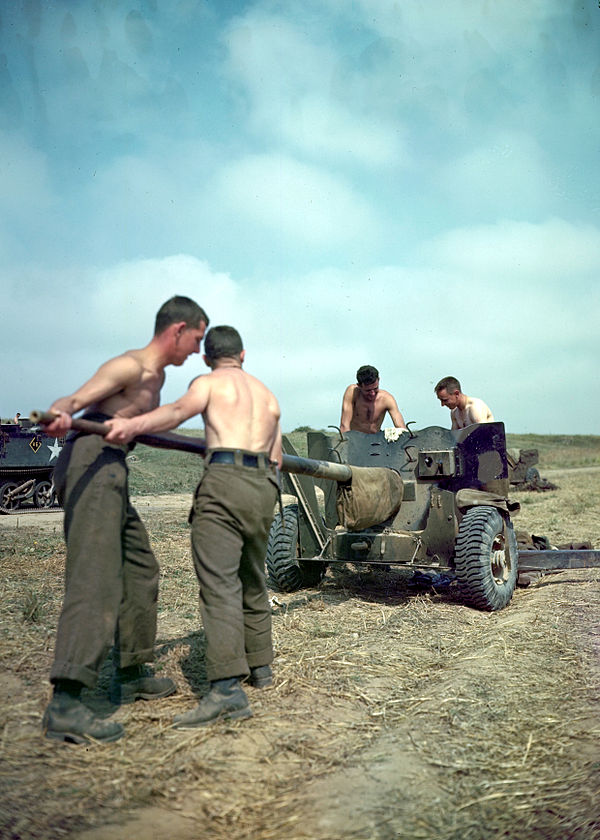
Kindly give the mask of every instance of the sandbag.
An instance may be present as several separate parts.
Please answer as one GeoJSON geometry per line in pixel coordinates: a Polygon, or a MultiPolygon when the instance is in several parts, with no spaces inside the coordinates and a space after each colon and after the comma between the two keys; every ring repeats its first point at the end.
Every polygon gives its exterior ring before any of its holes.
{"type": "Polygon", "coordinates": [[[397,470],[386,468],[358,467],[352,466],[352,480],[338,484],[336,502],[338,523],[350,531],[358,531],[384,522],[395,515],[401,505],[403,493],[403,481],[397,470]]]}

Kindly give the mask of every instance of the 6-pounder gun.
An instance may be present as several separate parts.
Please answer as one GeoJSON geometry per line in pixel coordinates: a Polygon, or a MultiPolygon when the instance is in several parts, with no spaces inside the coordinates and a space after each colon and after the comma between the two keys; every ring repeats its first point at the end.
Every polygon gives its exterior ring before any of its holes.
{"type": "Polygon", "coordinates": [[[518,550],[510,515],[521,507],[509,499],[510,474],[503,423],[485,423],[458,430],[431,427],[402,434],[398,440],[388,441],[383,432],[374,435],[351,431],[333,436],[320,432],[308,432],[308,459],[296,459],[291,443],[284,435],[284,490],[294,498],[274,519],[270,534],[266,562],[271,582],[283,592],[318,584],[329,564],[337,562],[373,567],[391,565],[454,576],[465,602],[482,609],[497,610],[509,603],[519,575],[600,566],[600,550],[518,550]],[[329,475],[339,483],[321,480],[322,469],[311,471],[311,464],[318,466],[325,460],[337,469],[350,469],[349,477],[329,475]],[[298,460],[304,463],[303,471],[293,466],[298,460]]]}
{"type": "MultiPolygon", "coordinates": [[[[519,507],[508,500],[508,477],[504,424],[486,422],[457,431],[434,427],[402,434],[398,440],[387,441],[383,432],[369,434],[353,431],[335,437],[321,432],[308,433],[308,467],[314,455],[315,463],[330,462],[332,467],[350,468],[351,475],[337,480],[337,486],[321,479],[315,469],[316,481],[292,471],[283,476],[284,490],[298,500],[276,515],[270,534],[266,562],[270,578],[277,587],[285,591],[318,583],[329,563],[340,562],[371,566],[396,565],[453,573],[466,602],[483,609],[498,610],[510,602],[517,579],[518,549],[509,513],[519,507]],[[319,504],[316,487],[322,490],[325,504],[319,504]]],[[[295,457],[289,440],[283,437],[287,457],[295,457]]]]}

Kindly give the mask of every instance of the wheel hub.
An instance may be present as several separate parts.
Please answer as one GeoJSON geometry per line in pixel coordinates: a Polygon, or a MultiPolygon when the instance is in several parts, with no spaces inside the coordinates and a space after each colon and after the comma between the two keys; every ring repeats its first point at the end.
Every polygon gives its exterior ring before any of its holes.
{"type": "Polygon", "coordinates": [[[510,559],[506,551],[506,546],[504,534],[498,534],[494,539],[491,554],[491,571],[495,581],[498,585],[502,585],[509,579],[511,568],[510,559]]]}

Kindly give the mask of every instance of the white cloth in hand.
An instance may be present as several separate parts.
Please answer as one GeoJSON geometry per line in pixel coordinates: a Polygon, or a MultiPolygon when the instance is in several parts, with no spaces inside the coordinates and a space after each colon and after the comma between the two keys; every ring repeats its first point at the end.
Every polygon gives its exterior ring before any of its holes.
{"type": "Polygon", "coordinates": [[[403,428],[393,427],[391,428],[387,428],[383,430],[386,441],[390,442],[392,441],[396,441],[408,430],[403,428]]]}

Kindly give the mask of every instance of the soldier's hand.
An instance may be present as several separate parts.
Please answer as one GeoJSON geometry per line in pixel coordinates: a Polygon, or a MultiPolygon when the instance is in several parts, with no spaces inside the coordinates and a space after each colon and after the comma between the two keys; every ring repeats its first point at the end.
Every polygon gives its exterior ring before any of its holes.
{"type": "Polygon", "coordinates": [[[49,413],[54,414],[56,418],[49,423],[45,425],[45,433],[51,436],[57,437],[64,437],[71,428],[72,426],[72,416],[66,412],[50,409],[49,413]]]}
{"type": "Polygon", "coordinates": [[[132,440],[135,435],[135,429],[132,428],[132,422],[130,419],[118,418],[112,418],[105,421],[105,425],[110,427],[110,431],[103,436],[107,442],[125,444],[132,440]]]}

